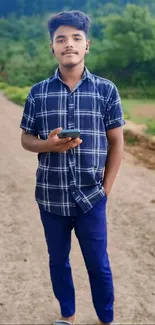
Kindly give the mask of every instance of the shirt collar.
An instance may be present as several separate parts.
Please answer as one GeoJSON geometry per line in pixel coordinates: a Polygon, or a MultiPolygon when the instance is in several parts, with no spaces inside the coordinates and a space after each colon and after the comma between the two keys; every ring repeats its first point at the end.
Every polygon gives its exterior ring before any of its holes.
{"type": "MultiPolygon", "coordinates": [[[[85,65],[84,70],[83,76],[81,80],[90,79],[91,81],[92,77],[92,76],[90,72],[89,71],[85,65]]],[[[59,68],[57,68],[55,72],[53,80],[60,79],[58,80],[62,81],[60,75],[59,68]]]]}

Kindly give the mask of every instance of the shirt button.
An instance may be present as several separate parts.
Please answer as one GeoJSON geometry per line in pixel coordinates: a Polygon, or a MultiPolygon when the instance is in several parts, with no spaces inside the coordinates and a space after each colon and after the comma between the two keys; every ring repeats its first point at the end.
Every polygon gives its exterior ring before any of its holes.
{"type": "Polygon", "coordinates": [[[72,193],[73,194],[75,194],[74,190],[72,193]]]}

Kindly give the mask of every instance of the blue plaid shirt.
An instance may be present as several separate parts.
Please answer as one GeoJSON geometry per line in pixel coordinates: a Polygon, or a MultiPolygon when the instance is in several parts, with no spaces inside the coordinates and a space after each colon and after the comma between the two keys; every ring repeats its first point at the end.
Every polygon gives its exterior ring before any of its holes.
{"type": "Polygon", "coordinates": [[[109,80],[91,74],[85,66],[83,77],[76,85],[72,92],[67,85],[60,79],[59,69],[56,70],[55,75],[34,85],[31,89],[26,101],[20,127],[27,132],[40,137],[40,139],[47,139],[50,132],[55,128],[60,127],[69,129],[76,128],[80,129],[82,142],[79,146],[64,153],[48,152],[38,154],[38,167],[36,175],[36,185],[35,196],[38,203],[43,209],[56,214],[65,216],[69,215],[73,216],[76,215],[76,203],[80,206],[84,213],[91,209],[98,200],[106,194],[102,185],[103,175],[107,154],[107,142],[106,131],[115,128],[122,126],[124,122],[119,93],[115,85],[109,80]]]}

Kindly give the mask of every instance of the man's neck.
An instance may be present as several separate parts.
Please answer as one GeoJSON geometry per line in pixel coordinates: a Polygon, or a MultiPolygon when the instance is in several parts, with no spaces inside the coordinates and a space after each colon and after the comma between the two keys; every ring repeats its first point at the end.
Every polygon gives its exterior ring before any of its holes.
{"type": "Polygon", "coordinates": [[[67,84],[74,84],[78,83],[81,79],[84,71],[84,62],[82,62],[82,63],[72,68],[68,68],[63,66],[59,66],[59,70],[61,75],[62,82],[63,81],[67,84]]]}

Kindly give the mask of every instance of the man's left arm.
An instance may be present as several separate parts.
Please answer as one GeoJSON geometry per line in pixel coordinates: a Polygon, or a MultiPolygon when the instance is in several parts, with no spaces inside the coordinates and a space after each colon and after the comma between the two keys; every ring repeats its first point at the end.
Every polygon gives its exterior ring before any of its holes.
{"type": "Polygon", "coordinates": [[[105,190],[107,197],[111,191],[112,187],[120,166],[123,152],[124,141],[123,138],[123,125],[125,124],[123,110],[122,108],[120,96],[117,88],[113,83],[109,88],[107,99],[107,102],[106,113],[104,117],[104,121],[105,125],[106,133],[108,144],[108,153],[106,161],[105,170],[103,180],[103,186],[105,190]]]}
{"type": "Polygon", "coordinates": [[[105,192],[107,196],[110,194],[112,187],[120,166],[122,157],[124,144],[123,133],[123,128],[122,126],[107,131],[108,149],[108,153],[106,162],[104,175],[103,182],[103,186],[105,190],[105,192]]]}

